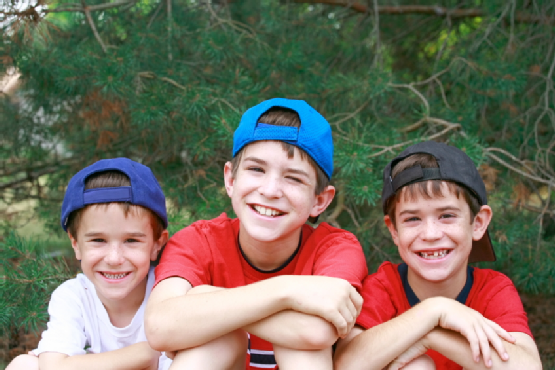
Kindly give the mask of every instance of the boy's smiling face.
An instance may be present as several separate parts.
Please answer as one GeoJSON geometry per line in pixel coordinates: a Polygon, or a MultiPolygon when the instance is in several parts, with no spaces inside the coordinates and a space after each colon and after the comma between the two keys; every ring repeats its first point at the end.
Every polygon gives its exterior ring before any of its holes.
{"type": "Polygon", "coordinates": [[[296,147],[294,158],[288,158],[279,141],[258,141],[250,144],[243,149],[242,157],[235,178],[233,178],[231,164],[227,163],[224,170],[224,175],[227,192],[231,199],[233,208],[241,223],[240,240],[245,253],[250,257],[248,247],[256,244],[258,248],[279,244],[287,257],[294,251],[298,244],[301,227],[307,220],[309,216],[316,216],[323,212],[333,198],[335,191],[330,185],[319,195],[315,195],[316,179],[316,172],[307,160],[302,159],[299,151],[296,147]]]}
{"type": "Polygon", "coordinates": [[[463,196],[458,197],[449,190],[446,183],[441,183],[442,197],[434,197],[427,199],[419,193],[412,199],[402,194],[395,206],[395,226],[389,216],[385,216],[385,221],[388,228],[403,260],[409,267],[409,282],[413,288],[420,286],[425,286],[427,282],[438,283],[452,283],[457,295],[460,290],[458,286],[466,280],[466,269],[473,240],[479,240],[484,234],[491,219],[491,208],[483,205],[473,221],[470,209],[463,196]]]}
{"type": "Polygon", "coordinates": [[[119,203],[92,205],[83,210],[76,238],[69,234],[77,259],[81,260],[81,265],[83,272],[94,285],[98,296],[107,309],[118,307],[123,303],[133,305],[140,305],[144,297],[146,286],[146,279],[150,266],[150,261],[155,260],[161,247],[165,244],[168,235],[165,229],[158,240],[154,240],[152,227],[148,211],[141,209],[131,209],[126,216],[123,209],[119,203]]]}

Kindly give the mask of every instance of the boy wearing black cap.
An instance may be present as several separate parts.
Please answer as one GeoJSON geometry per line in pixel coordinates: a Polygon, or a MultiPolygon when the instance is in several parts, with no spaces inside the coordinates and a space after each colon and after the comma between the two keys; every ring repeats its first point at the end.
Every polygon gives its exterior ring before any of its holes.
{"type": "Polygon", "coordinates": [[[315,228],[305,224],[308,218],[316,219],[332,201],[335,191],[329,183],[333,170],[333,145],[330,126],[324,118],[304,101],[284,99],[270,99],[246,111],[234,135],[233,158],[224,168],[225,186],[237,218],[232,220],[224,214],[213,220],[196,222],[177,233],[169,241],[156,272],[156,283],[145,315],[147,336],[153,348],[166,351],[178,351],[171,369],[274,369],[278,363],[280,369],[332,369],[331,345],[352,328],[363,301],[356,290],[367,273],[363,250],[354,235],[324,223],[315,228]]]}
{"type": "Polygon", "coordinates": [[[509,278],[496,271],[468,266],[468,262],[496,260],[487,230],[493,212],[487,203],[485,186],[471,159],[458,148],[431,141],[412,145],[385,167],[382,200],[385,222],[404,262],[398,265],[385,261],[376,273],[365,279],[363,289],[364,305],[356,326],[338,346],[335,359],[337,369],[442,369],[541,369],[541,363],[518,293],[509,278]]]}
{"type": "Polygon", "coordinates": [[[126,158],[101,160],[79,171],[70,181],[66,190],[61,211],[61,226],[68,234],[76,257],[80,262],[83,273],[63,283],[53,292],[49,304],[49,322],[36,349],[29,354],[19,356],[8,365],[7,370],[25,369],[58,370],[68,369],[139,370],[167,370],[172,361],[149,346],[144,331],[144,309],[154,282],[154,268],[150,266],[168,239],[165,197],[150,168],[126,158]]]}

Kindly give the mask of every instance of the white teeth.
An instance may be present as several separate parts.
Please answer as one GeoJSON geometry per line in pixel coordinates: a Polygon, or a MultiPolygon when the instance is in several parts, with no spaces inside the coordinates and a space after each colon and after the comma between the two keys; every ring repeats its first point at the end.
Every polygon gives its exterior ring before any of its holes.
{"type": "Polygon", "coordinates": [[[273,217],[281,214],[279,211],[261,206],[259,205],[254,205],[253,207],[259,214],[271,217],[273,217]]]}
{"type": "Polygon", "coordinates": [[[450,252],[447,250],[440,250],[442,251],[426,252],[418,252],[418,253],[422,258],[429,259],[433,259],[442,258],[448,254],[450,252]]]}
{"type": "Polygon", "coordinates": [[[122,279],[123,277],[127,276],[127,273],[113,274],[106,273],[102,273],[106,278],[110,279],[114,279],[114,280],[118,279],[122,279]]]}

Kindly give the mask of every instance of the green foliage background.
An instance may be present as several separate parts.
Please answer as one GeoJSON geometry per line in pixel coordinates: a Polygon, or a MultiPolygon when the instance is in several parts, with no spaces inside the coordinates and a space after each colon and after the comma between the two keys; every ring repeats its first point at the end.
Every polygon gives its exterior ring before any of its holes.
{"type": "MultiPolygon", "coordinates": [[[[15,94],[2,94],[0,101],[3,111],[0,117],[3,202],[8,205],[28,198],[37,200],[36,214],[47,222],[49,233],[60,233],[58,214],[65,186],[71,175],[100,158],[126,156],[150,166],[162,184],[174,214],[170,230],[176,230],[195,220],[233,212],[223,188],[223,164],[230,159],[233,133],[244,110],[268,98],[285,97],[306,100],[328,119],[334,131],[336,171],[332,180],[339,194],[321,219],[356,233],[363,246],[371,272],[384,260],[400,260],[383,224],[380,201],[382,167],[396,154],[412,143],[428,139],[448,142],[465,150],[482,170],[495,216],[490,231],[499,262],[481,265],[506,272],[523,292],[555,294],[555,151],[555,102],[554,80],[555,56],[555,5],[551,0],[425,1],[382,1],[377,14],[374,1],[356,3],[358,7],[325,5],[317,1],[242,1],[144,0],[115,3],[103,8],[101,0],[87,0],[89,11],[66,0],[60,0],[24,13],[5,2],[2,25],[3,70],[21,73],[21,85],[15,94]],[[437,10],[431,13],[413,11],[397,14],[387,9],[413,5],[437,10]],[[456,11],[465,8],[479,9],[480,15],[459,16],[456,11]],[[447,17],[440,9],[450,9],[447,17]]],[[[43,310],[50,286],[46,285],[16,297],[2,298],[1,324],[32,321],[12,321],[18,307],[27,305],[28,312],[43,310]]],[[[2,260],[13,257],[13,247],[22,243],[13,235],[2,243],[2,260]]],[[[3,292],[18,282],[5,272],[15,265],[4,265],[3,292]]],[[[4,218],[4,235],[18,227],[17,219],[4,218]]]]}

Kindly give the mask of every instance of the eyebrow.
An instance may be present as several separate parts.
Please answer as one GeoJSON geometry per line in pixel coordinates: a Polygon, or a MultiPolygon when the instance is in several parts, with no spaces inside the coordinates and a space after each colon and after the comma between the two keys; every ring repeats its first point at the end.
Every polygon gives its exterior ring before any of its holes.
{"type": "MultiPolygon", "coordinates": [[[[444,206],[446,207],[442,207],[435,209],[438,211],[442,212],[450,210],[456,211],[460,211],[460,208],[455,206],[444,206]]],[[[399,213],[400,216],[406,214],[415,214],[419,212],[421,210],[419,209],[406,209],[408,210],[404,210],[399,213]]]]}
{"type": "MultiPolygon", "coordinates": [[[[290,168],[287,168],[286,172],[301,175],[310,178],[310,175],[305,171],[301,169],[288,167],[290,168]]],[[[248,157],[244,159],[245,163],[246,161],[250,161],[255,162],[261,165],[266,165],[269,163],[257,157],[248,157]]]]}
{"type": "MultiPolygon", "coordinates": [[[[125,234],[125,236],[130,237],[145,237],[146,235],[145,233],[139,232],[131,232],[133,233],[129,233],[125,234]]],[[[91,233],[87,233],[83,236],[88,237],[94,237],[105,236],[105,234],[101,232],[89,232],[91,233]]]]}

